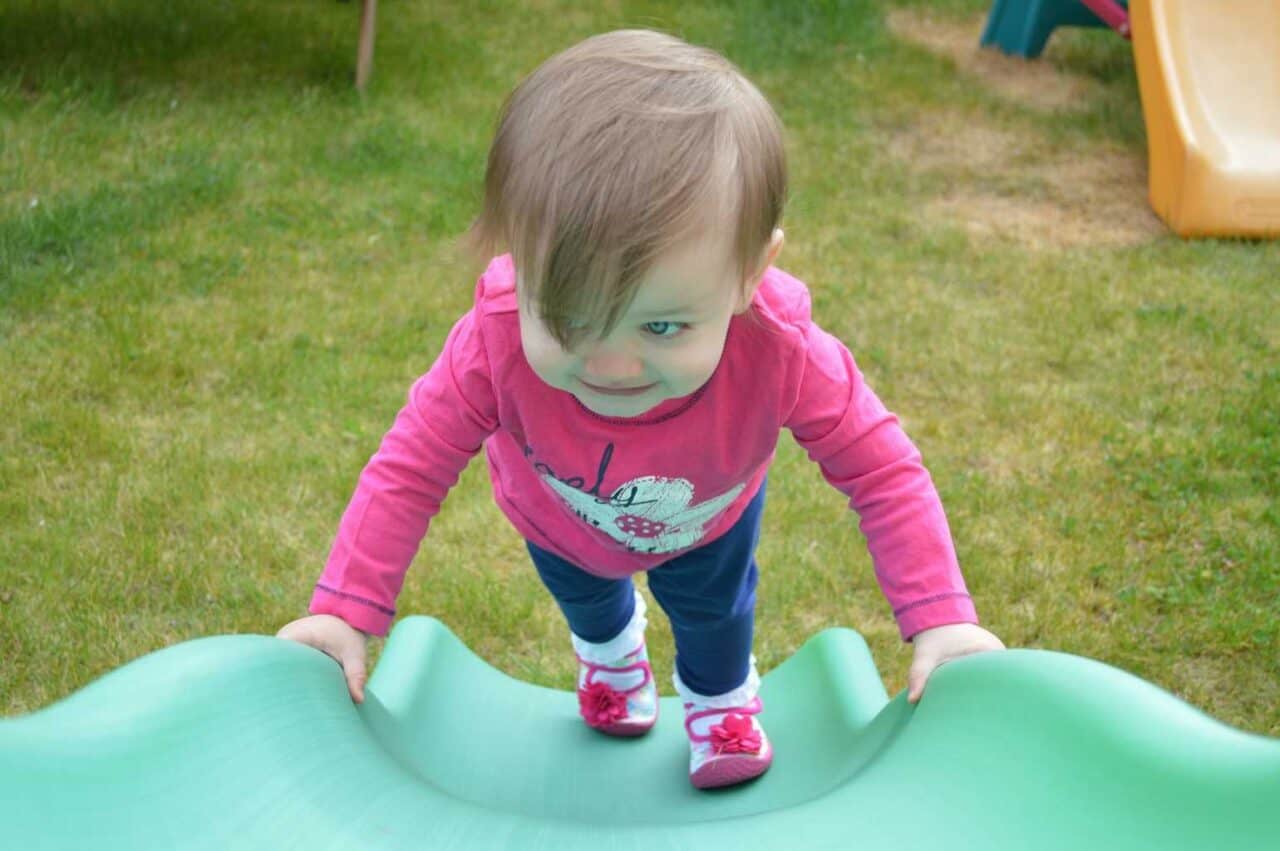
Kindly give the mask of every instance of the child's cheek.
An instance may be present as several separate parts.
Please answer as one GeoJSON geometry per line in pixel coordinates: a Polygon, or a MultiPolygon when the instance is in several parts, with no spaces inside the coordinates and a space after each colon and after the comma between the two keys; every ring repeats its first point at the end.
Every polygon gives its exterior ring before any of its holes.
{"type": "Polygon", "coordinates": [[[718,365],[723,349],[723,340],[713,335],[692,341],[690,345],[683,348],[667,365],[667,373],[683,394],[697,389],[709,379],[718,365]]]}
{"type": "Polygon", "coordinates": [[[522,346],[526,359],[533,370],[543,381],[554,386],[561,386],[565,380],[569,358],[554,341],[545,335],[533,333],[522,333],[522,346]]]}

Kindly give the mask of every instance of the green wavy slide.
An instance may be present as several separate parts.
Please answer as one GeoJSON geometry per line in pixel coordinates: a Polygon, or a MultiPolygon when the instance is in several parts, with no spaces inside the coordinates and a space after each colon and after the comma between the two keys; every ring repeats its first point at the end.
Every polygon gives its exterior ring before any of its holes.
{"type": "Polygon", "coordinates": [[[700,793],[687,783],[687,754],[678,702],[664,698],[658,728],[640,740],[610,739],[584,727],[573,694],[518,682],[484,663],[437,620],[410,616],[396,625],[360,707],[350,701],[336,663],[311,648],[265,636],[218,636],[175,645],[128,664],[42,711],[0,722],[0,847],[8,849],[497,849],[866,849],[1090,849],[1280,849],[1280,742],[1227,727],[1149,683],[1095,661],[1047,651],[1019,650],[969,657],[938,669],[918,707],[887,695],[863,639],[851,630],[824,631],[765,677],[762,692],[777,759],[768,775],[742,787],[700,793]]]}

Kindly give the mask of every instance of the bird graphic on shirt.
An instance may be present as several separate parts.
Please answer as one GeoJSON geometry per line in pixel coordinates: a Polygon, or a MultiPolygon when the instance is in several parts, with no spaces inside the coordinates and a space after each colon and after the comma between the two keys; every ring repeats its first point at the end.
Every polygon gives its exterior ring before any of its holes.
{"type": "Polygon", "coordinates": [[[687,479],[653,476],[637,477],[618,487],[608,499],[603,499],[574,488],[554,477],[543,474],[543,479],[579,517],[633,551],[647,553],[665,553],[691,547],[704,537],[708,523],[722,513],[744,489],[745,484],[739,484],[726,493],[693,506],[694,487],[687,479]]]}

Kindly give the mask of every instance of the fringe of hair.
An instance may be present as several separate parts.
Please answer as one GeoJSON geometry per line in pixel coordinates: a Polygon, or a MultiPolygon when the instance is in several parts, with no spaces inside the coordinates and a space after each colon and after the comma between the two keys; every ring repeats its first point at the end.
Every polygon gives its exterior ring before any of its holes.
{"type": "Polygon", "coordinates": [[[713,51],[652,30],[623,30],[592,37],[545,61],[514,90],[503,108],[488,158],[483,209],[464,239],[478,263],[503,249],[511,251],[518,275],[521,301],[534,310],[560,345],[571,348],[587,334],[607,336],[626,311],[644,274],[661,255],[727,219],[733,223],[733,260],[745,285],[758,268],[785,203],[787,176],[781,124],[765,97],[726,59],[713,51]]]}

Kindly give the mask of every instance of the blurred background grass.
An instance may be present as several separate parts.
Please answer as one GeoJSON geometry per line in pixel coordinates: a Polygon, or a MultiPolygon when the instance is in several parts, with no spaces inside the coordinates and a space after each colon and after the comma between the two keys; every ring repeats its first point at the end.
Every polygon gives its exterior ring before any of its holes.
{"type": "MultiPolygon", "coordinates": [[[[851,345],[869,379],[919,443],[947,505],[964,568],[985,624],[1010,643],[1088,655],[1137,673],[1237,727],[1280,736],[1280,322],[1280,248],[1274,243],[1182,242],[1155,226],[1120,232],[1111,208],[1077,189],[1118,162],[1142,162],[1145,141],[1129,45],[1103,31],[1058,33],[1042,63],[986,69],[913,36],[927,28],[966,46],[986,4],[979,0],[779,2],[383,2],[373,83],[363,98],[350,88],[359,5],[300,0],[172,3],[12,0],[0,14],[0,549],[0,714],[33,711],[142,654],[179,641],[227,631],[269,633],[302,613],[359,470],[470,298],[474,273],[454,245],[476,211],[489,131],[505,93],[543,58],[592,33],[624,26],[656,27],[723,51],[763,88],[787,124],[793,183],[782,266],[812,285],[817,318],[851,345]],[[1058,103],[1007,93],[1024,70],[1073,87],[1058,103]]],[[[757,656],[767,670],[824,626],[851,625],[866,634],[891,692],[903,687],[908,660],[844,502],[784,435],[772,481],[762,544],[757,656]]],[[[435,614],[499,669],[538,683],[571,688],[573,660],[561,620],[491,499],[482,463],[463,475],[409,574],[399,611],[435,614]]],[[[658,615],[651,643],[664,687],[671,668],[669,633],[658,615]]],[[[1141,214],[1142,175],[1122,191],[1141,214]]]]}

